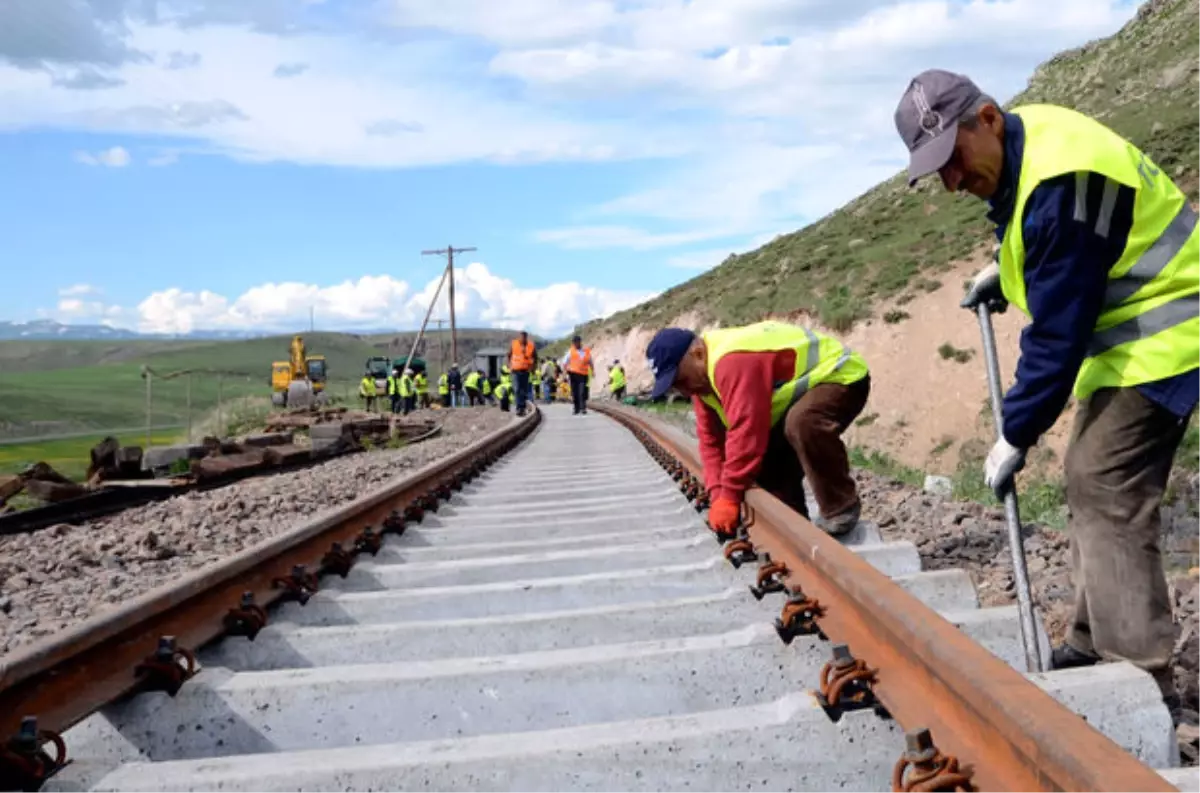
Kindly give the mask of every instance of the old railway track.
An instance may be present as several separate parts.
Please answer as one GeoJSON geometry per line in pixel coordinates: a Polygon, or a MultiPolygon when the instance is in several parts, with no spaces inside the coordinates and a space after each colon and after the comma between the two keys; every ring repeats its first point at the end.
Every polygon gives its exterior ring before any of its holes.
{"type": "Polygon", "coordinates": [[[1178,763],[1169,716],[1148,676],[1125,664],[1026,676],[1015,608],[980,609],[968,576],[960,571],[923,572],[911,543],[882,541],[870,528],[839,544],[762,491],[750,494],[749,544],[719,546],[697,512],[699,462],[686,439],[624,408],[576,418],[551,405],[447,458],[216,566],[199,572],[0,662],[0,726],[12,738],[0,756],[4,787],[50,790],[667,789],[1154,790],[1195,789],[1195,780],[1178,763]]]}

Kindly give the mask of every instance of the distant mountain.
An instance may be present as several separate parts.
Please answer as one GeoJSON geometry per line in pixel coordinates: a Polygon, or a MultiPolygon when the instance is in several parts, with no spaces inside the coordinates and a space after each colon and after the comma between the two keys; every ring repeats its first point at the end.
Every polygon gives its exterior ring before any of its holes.
{"type": "Polygon", "coordinates": [[[35,320],[26,322],[0,321],[0,340],[129,340],[136,339],[159,340],[179,339],[188,340],[231,340],[263,337],[270,334],[258,331],[236,330],[199,330],[183,334],[157,334],[143,333],[123,328],[117,328],[101,325],[77,325],[60,323],[53,320],[35,320]]]}

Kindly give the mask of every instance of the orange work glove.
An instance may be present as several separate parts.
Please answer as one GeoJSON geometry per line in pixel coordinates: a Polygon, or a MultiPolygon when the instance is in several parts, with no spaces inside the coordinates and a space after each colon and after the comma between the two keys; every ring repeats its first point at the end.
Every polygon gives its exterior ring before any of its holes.
{"type": "Polygon", "coordinates": [[[723,533],[732,533],[738,525],[740,516],[740,503],[728,498],[719,497],[711,505],[708,516],[708,522],[711,530],[723,533]]]}

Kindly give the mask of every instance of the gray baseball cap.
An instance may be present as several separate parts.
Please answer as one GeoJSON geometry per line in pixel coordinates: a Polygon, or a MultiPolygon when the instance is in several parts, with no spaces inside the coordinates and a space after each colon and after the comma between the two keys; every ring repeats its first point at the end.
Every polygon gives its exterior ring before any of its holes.
{"type": "Polygon", "coordinates": [[[919,179],[940,169],[948,162],[953,152],[957,134],[957,123],[963,115],[983,93],[968,77],[943,70],[929,69],[913,78],[903,95],[896,109],[894,119],[897,130],[911,154],[908,170],[910,188],[919,179]]]}

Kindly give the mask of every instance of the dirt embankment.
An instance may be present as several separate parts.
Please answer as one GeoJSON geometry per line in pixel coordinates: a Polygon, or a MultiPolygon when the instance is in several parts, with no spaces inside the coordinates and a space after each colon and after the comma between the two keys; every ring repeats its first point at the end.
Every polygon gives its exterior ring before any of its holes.
{"type": "MultiPolygon", "coordinates": [[[[833,335],[864,356],[872,372],[872,395],[858,423],[847,434],[847,443],[880,450],[904,464],[933,473],[951,474],[958,464],[963,445],[974,439],[992,440],[989,405],[980,329],[973,314],[959,307],[964,285],[987,262],[982,252],[977,258],[962,261],[936,277],[941,286],[902,305],[886,300],[875,308],[871,317],[844,334],[831,331],[804,315],[780,318],[806,324],[833,335]]],[[[645,348],[657,328],[637,327],[626,334],[586,340],[592,347],[597,361],[607,368],[615,357],[624,363],[633,391],[650,386],[651,376],[645,361],[645,348]]],[[[1019,334],[1027,319],[1012,307],[1004,314],[993,317],[1002,382],[1010,385],[1019,353],[1019,334]]],[[[1046,450],[1031,456],[1031,465],[1060,465],[1075,410],[1068,408],[1041,444],[1046,450]]],[[[708,328],[691,314],[678,317],[672,324],[699,330],[708,328]]],[[[978,442],[968,449],[978,455],[978,442]]]]}

